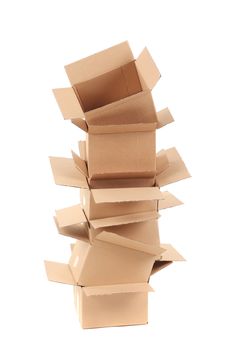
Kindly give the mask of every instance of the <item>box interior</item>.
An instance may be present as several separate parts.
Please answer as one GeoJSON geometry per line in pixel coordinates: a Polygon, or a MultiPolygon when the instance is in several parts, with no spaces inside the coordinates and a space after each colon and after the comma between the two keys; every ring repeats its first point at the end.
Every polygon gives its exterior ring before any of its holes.
{"type": "Polygon", "coordinates": [[[73,86],[84,112],[88,112],[89,111],[103,106],[140,92],[142,89],[134,60],[132,62],[108,72],[89,80],[78,83],[73,86]]]}

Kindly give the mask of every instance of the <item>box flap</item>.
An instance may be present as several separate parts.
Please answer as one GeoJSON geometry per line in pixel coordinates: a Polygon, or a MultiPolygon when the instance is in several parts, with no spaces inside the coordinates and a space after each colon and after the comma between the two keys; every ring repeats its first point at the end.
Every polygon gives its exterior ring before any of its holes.
{"type": "Polygon", "coordinates": [[[69,158],[55,157],[50,157],[50,162],[54,178],[55,183],[58,185],[70,186],[82,188],[89,188],[88,185],[86,178],[76,167],[74,162],[73,159],[69,158]]]}
{"type": "Polygon", "coordinates": [[[161,75],[149,52],[147,48],[145,48],[141,53],[138,58],[137,57],[136,64],[137,70],[139,74],[142,87],[144,90],[147,89],[151,90],[155,86],[161,75]]]}
{"type": "Polygon", "coordinates": [[[185,261],[185,260],[175,249],[172,245],[168,244],[161,244],[161,247],[166,250],[161,254],[161,255],[154,263],[151,273],[151,275],[152,275],[166,267],[176,261],[185,261]]]}
{"type": "Polygon", "coordinates": [[[114,69],[124,65],[130,62],[134,59],[132,52],[127,41],[126,41],[107,49],[70,64],[65,67],[66,72],[70,81],[72,85],[91,79],[97,76],[101,75],[114,69]]]}
{"type": "Polygon", "coordinates": [[[67,284],[72,285],[76,285],[72,274],[68,264],[58,263],[57,262],[45,261],[45,266],[48,279],[50,281],[67,284]]]}
{"type": "Polygon", "coordinates": [[[159,216],[157,212],[151,211],[149,212],[144,212],[119,216],[103,218],[101,219],[90,220],[90,222],[94,229],[100,228],[104,227],[115,226],[132,223],[145,221],[153,219],[157,219],[159,216]]]}
{"type": "Polygon", "coordinates": [[[57,219],[55,216],[54,219],[57,229],[59,233],[65,236],[71,237],[75,239],[81,240],[87,242],[89,242],[88,229],[87,231],[85,223],[82,223],[69,226],[65,227],[60,227],[57,221],[57,219]]]}
{"type": "Polygon", "coordinates": [[[184,204],[183,203],[183,202],[178,199],[172,194],[166,191],[167,192],[163,192],[164,199],[158,202],[158,209],[160,210],[169,208],[184,204]]]}
{"type": "Polygon", "coordinates": [[[93,296],[108,295],[122,293],[129,293],[148,292],[152,292],[154,291],[152,287],[147,283],[131,283],[129,284],[122,284],[108,285],[88,287],[83,287],[83,290],[87,297],[88,296],[93,296]]]}
{"type": "Polygon", "coordinates": [[[103,232],[97,235],[93,244],[97,241],[102,241],[107,243],[121,246],[125,248],[133,249],[139,251],[152,255],[160,255],[164,250],[164,248],[156,246],[154,246],[126,238],[111,232],[103,231],[103,232]]]}
{"type": "Polygon", "coordinates": [[[79,169],[80,172],[86,177],[88,177],[88,171],[86,161],[85,161],[79,157],[76,153],[72,151],[72,153],[73,159],[76,165],[77,169],[79,169]]]}
{"type": "Polygon", "coordinates": [[[58,224],[61,228],[82,223],[87,222],[87,220],[83,211],[80,205],[77,205],[73,206],[58,210],[56,210],[56,219],[58,224]]]}
{"type": "Polygon", "coordinates": [[[88,132],[88,126],[85,120],[80,118],[74,118],[76,119],[72,119],[72,123],[81,129],[86,132],[88,132]]]}
{"type": "Polygon", "coordinates": [[[191,176],[188,171],[184,163],[176,149],[177,148],[171,148],[165,151],[168,159],[169,165],[169,167],[165,170],[159,174],[157,175],[156,180],[157,185],[161,187],[181,180],[187,178],[191,176]]]}
{"type": "Polygon", "coordinates": [[[162,193],[159,189],[158,187],[139,187],[135,188],[121,188],[99,189],[92,189],[91,191],[95,202],[98,203],[112,203],[116,202],[139,201],[146,201],[163,199],[163,197],[162,193]]]}
{"type": "Polygon", "coordinates": [[[158,119],[157,127],[158,129],[163,127],[164,126],[173,122],[174,122],[174,120],[168,108],[166,108],[158,112],[157,113],[157,121],[158,119]]]}
{"type": "Polygon", "coordinates": [[[161,150],[161,151],[157,153],[156,158],[156,171],[157,175],[167,169],[169,165],[168,158],[166,154],[165,150],[161,150]]]}
{"type": "Polygon", "coordinates": [[[53,92],[60,109],[63,115],[64,119],[84,118],[84,113],[75,93],[72,87],[68,88],[63,88],[53,89],[53,92]]]}
{"type": "Polygon", "coordinates": [[[164,250],[164,251],[161,255],[161,257],[157,260],[162,261],[172,261],[170,262],[177,261],[185,261],[184,257],[182,257],[172,245],[168,244],[161,244],[161,246],[164,250]]]}

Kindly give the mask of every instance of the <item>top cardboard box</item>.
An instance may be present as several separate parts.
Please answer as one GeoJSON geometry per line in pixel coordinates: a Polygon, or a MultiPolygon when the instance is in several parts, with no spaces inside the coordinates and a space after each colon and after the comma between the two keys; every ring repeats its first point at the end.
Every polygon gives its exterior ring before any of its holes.
{"type": "Polygon", "coordinates": [[[136,131],[153,130],[157,127],[163,126],[158,121],[151,94],[150,92],[160,78],[160,73],[146,47],[135,61],[134,57],[127,41],[108,49],[68,65],[65,68],[72,87],[58,89],[54,89],[54,94],[63,115],[65,119],[71,119],[77,126],[90,133],[122,132],[131,131],[136,131]]]}

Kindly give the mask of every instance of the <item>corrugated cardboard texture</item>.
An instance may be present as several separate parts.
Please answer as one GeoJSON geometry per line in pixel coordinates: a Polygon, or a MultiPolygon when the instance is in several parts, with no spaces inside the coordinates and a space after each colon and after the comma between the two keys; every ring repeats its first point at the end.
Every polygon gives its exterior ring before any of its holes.
{"type": "Polygon", "coordinates": [[[87,296],[85,292],[84,293],[85,288],[81,288],[80,294],[81,294],[80,300],[81,306],[81,324],[83,328],[107,327],[110,326],[120,326],[140,324],[146,324],[148,321],[148,292],[146,291],[128,292],[114,293],[106,295],[97,295],[87,296]]]}

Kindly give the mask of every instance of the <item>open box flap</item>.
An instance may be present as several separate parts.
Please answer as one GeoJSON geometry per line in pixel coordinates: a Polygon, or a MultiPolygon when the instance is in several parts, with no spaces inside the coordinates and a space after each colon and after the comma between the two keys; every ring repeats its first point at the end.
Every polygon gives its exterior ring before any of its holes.
{"type": "Polygon", "coordinates": [[[159,261],[185,261],[184,257],[178,252],[177,251],[171,244],[161,244],[161,246],[164,250],[164,252],[162,253],[160,258],[159,261]]]}
{"type": "Polygon", "coordinates": [[[172,194],[169,192],[167,191],[162,193],[164,197],[164,199],[158,202],[158,209],[160,210],[169,208],[184,204],[183,203],[183,202],[178,199],[172,194]]]}
{"type": "Polygon", "coordinates": [[[77,168],[78,168],[81,173],[86,177],[88,177],[88,171],[86,161],[85,161],[81,158],[74,152],[72,150],[72,156],[77,168]]]}
{"type": "Polygon", "coordinates": [[[69,226],[87,222],[87,220],[83,211],[80,205],[76,205],[74,206],[73,206],[58,210],[56,210],[56,218],[58,225],[60,228],[67,227],[69,226]]]}
{"type": "Polygon", "coordinates": [[[162,193],[159,189],[158,187],[138,187],[136,188],[121,188],[99,189],[92,189],[91,192],[96,203],[108,203],[134,201],[143,201],[158,200],[163,199],[163,197],[162,193]]]}
{"type": "Polygon", "coordinates": [[[81,129],[86,132],[88,132],[88,126],[85,120],[80,118],[76,118],[71,120],[73,124],[80,128],[81,129]]]}
{"type": "Polygon", "coordinates": [[[147,89],[152,90],[160,78],[161,75],[147,48],[145,48],[141,53],[135,62],[140,78],[141,84],[144,90],[147,89]]]}
{"type": "Polygon", "coordinates": [[[106,242],[107,243],[121,246],[125,248],[133,249],[139,251],[152,255],[160,255],[164,250],[164,248],[156,246],[154,246],[126,238],[111,232],[103,231],[103,232],[97,235],[93,244],[94,244],[98,241],[106,242]]]}
{"type": "Polygon", "coordinates": [[[168,159],[169,164],[168,168],[159,174],[157,175],[156,180],[157,185],[161,187],[181,180],[184,179],[188,178],[191,176],[188,171],[184,163],[176,149],[177,148],[171,148],[165,151],[168,159]]]}
{"type": "Polygon", "coordinates": [[[70,226],[64,227],[60,227],[57,221],[57,219],[55,216],[54,219],[57,229],[59,233],[65,236],[71,237],[75,239],[81,240],[87,242],[89,242],[88,230],[86,229],[86,225],[83,223],[77,224],[70,226]]]}
{"type": "Polygon", "coordinates": [[[152,292],[154,291],[152,287],[147,283],[131,283],[129,284],[122,284],[108,285],[88,287],[83,287],[83,290],[87,297],[88,296],[95,296],[108,295],[122,293],[134,293],[143,292],[141,293],[148,292],[152,292]]]}
{"type": "Polygon", "coordinates": [[[49,261],[45,261],[45,266],[48,279],[50,281],[67,284],[72,285],[76,285],[75,281],[72,274],[68,264],[53,262],[49,261]]]}
{"type": "Polygon", "coordinates": [[[164,126],[173,122],[174,122],[174,120],[168,108],[166,108],[158,112],[157,113],[157,121],[158,119],[157,127],[158,129],[163,127],[164,126]]]}
{"type": "Polygon", "coordinates": [[[72,85],[85,81],[89,80],[97,76],[101,75],[114,69],[124,65],[134,60],[132,52],[127,41],[126,41],[105,50],[101,51],[97,53],[65,66],[65,70],[72,85]]]}
{"type": "Polygon", "coordinates": [[[152,275],[159,271],[168,266],[174,262],[179,261],[185,261],[185,260],[176,250],[172,245],[168,244],[161,244],[161,247],[166,250],[161,254],[161,255],[154,263],[151,273],[151,275],[152,275]]]}
{"type": "Polygon", "coordinates": [[[169,164],[168,158],[165,151],[166,150],[162,150],[158,152],[156,156],[156,171],[157,175],[159,174],[168,168],[169,164]]]}
{"type": "Polygon", "coordinates": [[[63,88],[53,89],[53,92],[60,109],[63,115],[64,119],[84,118],[84,113],[76,95],[72,87],[68,88],[63,88]]]}
{"type": "Polygon", "coordinates": [[[55,183],[58,185],[70,186],[82,188],[89,188],[86,178],[76,167],[76,166],[72,158],[52,157],[50,157],[50,162],[54,178],[55,183]]]}
{"type": "Polygon", "coordinates": [[[159,217],[158,213],[154,211],[149,211],[151,212],[144,212],[140,213],[130,214],[119,216],[111,217],[100,219],[90,220],[91,225],[94,229],[112,226],[116,226],[121,225],[132,223],[145,221],[149,220],[156,219],[159,217]]]}
{"type": "Polygon", "coordinates": [[[133,95],[128,96],[122,99],[118,100],[85,113],[87,122],[89,127],[90,131],[91,127],[102,126],[125,126],[131,124],[155,124],[155,129],[158,122],[155,108],[151,93],[150,91],[146,90],[133,95]]]}

